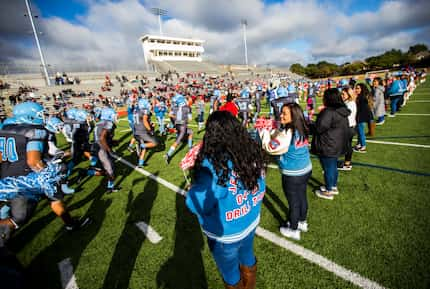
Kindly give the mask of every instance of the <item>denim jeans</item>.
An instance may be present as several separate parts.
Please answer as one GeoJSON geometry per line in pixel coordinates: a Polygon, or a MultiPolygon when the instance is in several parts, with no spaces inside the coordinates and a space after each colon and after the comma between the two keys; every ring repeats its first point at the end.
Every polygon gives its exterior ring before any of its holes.
{"type": "Polygon", "coordinates": [[[249,267],[255,265],[256,259],[253,250],[253,242],[255,234],[255,229],[245,238],[237,242],[229,244],[219,242],[214,239],[208,238],[208,246],[214,258],[218,268],[225,282],[230,285],[234,285],[240,281],[240,271],[239,266],[242,265],[249,267]]]}
{"type": "Polygon", "coordinates": [[[325,185],[327,190],[330,191],[335,187],[337,186],[338,173],[337,166],[337,158],[335,157],[326,157],[320,156],[320,160],[322,167],[324,171],[324,175],[325,185]]]}
{"type": "Polygon", "coordinates": [[[307,199],[306,190],[307,184],[312,172],[310,172],[302,176],[292,176],[282,175],[282,187],[288,201],[289,210],[288,217],[290,223],[291,229],[297,230],[299,220],[300,221],[305,221],[307,217],[308,204],[307,199]]]}
{"type": "Polygon", "coordinates": [[[367,123],[365,122],[359,122],[357,126],[358,138],[358,142],[361,146],[365,147],[366,145],[365,126],[366,128],[367,123]]]}
{"type": "Polygon", "coordinates": [[[399,96],[390,96],[391,104],[390,102],[391,110],[391,114],[393,115],[397,112],[398,108],[398,102],[399,102],[401,98],[400,94],[399,96]]]}
{"type": "Polygon", "coordinates": [[[378,116],[377,123],[379,123],[383,122],[385,118],[383,117],[385,116],[380,116],[379,118],[378,116]]]}

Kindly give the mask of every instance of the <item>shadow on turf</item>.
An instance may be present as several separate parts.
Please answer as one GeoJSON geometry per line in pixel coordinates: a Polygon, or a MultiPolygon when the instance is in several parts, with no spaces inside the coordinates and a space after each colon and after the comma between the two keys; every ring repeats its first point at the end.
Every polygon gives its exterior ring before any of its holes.
{"type": "Polygon", "coordinates": [[[309,179],[308,183],[309,184],[307,185],[312,187],[312,191],[316,191],[315,190],[320,188],[320,186],[324,186],[325,184],[319,180],[312,176],[309,179]]]}
{"type": "MultiPolygon", "coordinates": [[[[47,214],[41,217],[34,221],[28,223],[16,233],[13,237],[13,241],[11,247],[14,252],[18,252],[41,231],[58,217],[50,210],[47,214]]],[[[101,193],[106,191],[106,177],[102,176],[99,176],[95,178],[105,178],[105,179],[101,181],[99,186],[90,194],[81,200],[72,204],[73,205],[67,205],[72,202],[75,195],[70,195],[72,196],[64,198],[64,202],[69,211],[72,211],[80,208],[97,197],[97,190],[100,190],[101,193]]],[[[49,201],[43,199],[38,205],[36,210],[33,215],[37,215],[47,207],[45,206],[49,206],[49,201]]],[[[120,184],[129,174],[125,171],[121,177],[116,179],[116,185],[120,184]]],[[[80,183],[77,189],[80,188],[83,183],[80,183]]],[[[81,194],[80,190],[74,194],[81,194]]]]}
{"type": "Polygon", "coordinates": [[[278,221],[280,226],[283,222],[284,223],[285,219],[277,209],[274,204],[274,203],[278,205],[281,209],[286,217],[287,215],[288,217],[288,209],[280,198],[266,185],[266,191],[265,196],[263,199],[263,205],[267,208],[274,218],[278,221]]]}
{"type": "MultiPolygon", "coordinates": [[[[102,198],[105,192],[105,183],[101,182],[85,200],[93,200],[87,212],[92,221],[90,225],[82,230],[70,233],[65,231],[63,227],[58,231],[55,241],[39,253],[31,262],[27,268],[28,276],[31,282],[33,288],[62,288],[58,272],[58,263],[67,258],[70,258],[74,269],[78,265],[81,257],[86,248],[99,231],[106,215],[106,211],[111,204],[112,200],[102,198]]],[[[73,207],[80,206],[88,201],[83,200],[71,206],[73,207]]],[[[33,227],[34,221],[30,226],[33,227]]]]}
{"type": "MultiPolygon", "coordinates": [[[[166,147],[165,143],[166,141],[167,136],[165,135],[156,135],[156,138],[159,143],[159,145],[152,149],[148,149],[145,158],[145,163],[148,163],[149,159],[153,156],[154,153],[158,152],[165,151],[166,147]]],[[[123,156],[121,157],[124,157],[122,153],[123,152],[128,148],[129,142],[130,141],[124,141],[125,137],[130,137],[131,139],[131,135],[132,134],[128,133],[126,134],[121,136],[121,137],[118,141],[117,140],[118,144],[115,148],[115,152],[120,152],[116,154],[123,156]]],[[[132,153],[127,159],[127,160],[133,163],[136,162],[138,158],[136,153],[132,153]]]]}
{"type": "MultiPolygon", "coordinates": [[[[157,275],[157,287],[174,289],[179,288],[185,288],[189,289],[198,288],[208,288],[202,254],[204,242],[199,223],[197,219],[188,209],[185,204],[185,199],[182,195],[176,194],[176,210],[175,239],[175,243],[173,255],[162,265],[160,270],[157,275]]],[[[185,183],[182,183],[180,187],[184,187],[185,183]]]]}
{"type": "MultiPolygon", "coordinates": [[[[129,214],[114,251],[102,288],[128,288],[130,279],[135,266],[136,259],[146,238],[145,234],[136,226],[136,223],[142,221],[149,225],[150,223],[151,211],[158,192],[158,182],[148,178],[142,178],[147,180],[143,191],[136,196],[133,196],[133,190],[130,191],[128,197],[128,201],[126,209],[129,214]]],[[[159,174],[156,171],[154,175],[159,174]]]]}

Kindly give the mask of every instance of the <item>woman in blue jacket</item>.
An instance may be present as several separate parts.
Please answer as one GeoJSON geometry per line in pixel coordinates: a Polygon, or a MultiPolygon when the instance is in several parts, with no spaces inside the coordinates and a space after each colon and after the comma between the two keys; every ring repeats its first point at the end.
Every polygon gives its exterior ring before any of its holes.
{"type": "Polygon", "coordinates": [[[215,111],[209,117],[206,124],[206,131],[201,149],[197,157],[194,169],[194,182],[187,194],[186,205],[197,216],[202,228],[203,232],[207,237],[209,247],[224,281],[226,288],[255,288],[256,280],[256,259],[253,252],[253,242],[256,228],[259,224],[261,205],[265,190],[265,173],[266,163],[263,150],[254,142],[239,121],[231,113],[224,111],[215,111]]]}
{"type": "Polygon", "coordinates": [[[308,136],[309,131],[301,107],[295,103],[283,105],[280,117],[281,129],[271,130],[261,130],[260,135],[263,148],[270,154],[279,156],[278,164],[282,175],[282,187],[289,204],[288,223],[284,224],[280,227],[281,234],[285,236],[296,240],[300,240],[300,232],[307,232],[308,229],[307,216],[308,205],[306,193],[306,189],[308,181],[312,173],[312,164],[310,158],[308,136]]]}

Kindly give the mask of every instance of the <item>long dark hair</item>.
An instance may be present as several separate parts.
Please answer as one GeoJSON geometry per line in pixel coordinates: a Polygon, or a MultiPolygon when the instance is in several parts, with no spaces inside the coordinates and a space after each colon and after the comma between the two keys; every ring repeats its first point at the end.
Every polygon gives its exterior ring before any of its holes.
{"type": "Polygon", "coordinates": [[[325,91],[323,97],[323,102],[326,107],[337,108],[344,106],[346,106],[343,101],[341,97],[341,95],[338,89],[336,88],[330,88],[325,91]]]}
{"type": "Polygon", "coordinates": [[[284,107],[288,107],[291,113],[291,117],[292,119],[291,123],[286,125],[284,128],[287,129],[292,129],[294,133],[296,130],[302,138],[308,138],[309,132],[309,128],[304,118],[303,111],[301,107],[296,103],[288,103],[283,106],[282,109],[283,111],[284,107]]]}
{"type": "Polygon", "coordinates": [[[359,99],[364,99],[367,101],[369,108],[372,108],[373,106],[373,98],[371,97],[371,93],[369,89],[366,85],[362,83],[355,84],[361,88],[361,91],[359,95],[357,95],[357,104],[359,101],[359,99]]]}
{"type": "Polygon", "coordinates": [[[255,188],[263,170],[265,170],[267,163],[265,154],[261,147],[252,139],[247,131],[235,117],[230,112],[224,111],[216,111],[209,116],[206,123],[206,132],[203,139],[203,145],[197,157],[194,169],[194,175],[198,174],[202,163],[205,158],[209,160],[213,166],[218,177],[218,185],[225,186],[228,180],[229,171],[228,166],[228,161],[233,162],[233,168],[246,189],[251,190],[255,188]]]}

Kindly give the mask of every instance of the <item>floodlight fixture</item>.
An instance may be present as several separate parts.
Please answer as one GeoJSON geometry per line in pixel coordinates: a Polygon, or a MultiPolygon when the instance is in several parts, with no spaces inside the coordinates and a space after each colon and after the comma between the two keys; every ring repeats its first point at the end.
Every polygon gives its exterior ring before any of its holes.
{"type": "Polygon", "coordinates": [[[159,27],[160,35],[162,35],[162,29],[161,16],[163,16],[167,15],[167,10],[156,7],[150,9],[151,13],[157,16],[158,16],[159,27]]]}

